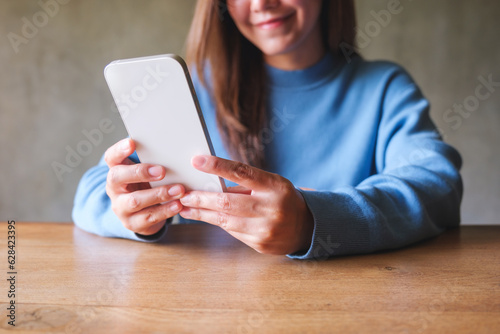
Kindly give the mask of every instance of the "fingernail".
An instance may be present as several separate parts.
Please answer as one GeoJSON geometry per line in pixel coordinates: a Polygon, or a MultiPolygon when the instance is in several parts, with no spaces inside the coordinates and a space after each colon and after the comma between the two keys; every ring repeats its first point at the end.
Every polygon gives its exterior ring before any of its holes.
{"type": "Polygon", "coordinates": [[[178,202],[176,201],[172,203],[169,206],[169,210],[171,211],[175,211],[179,210],[180,207],[178,202]]]}
{"type": "Polygon", "coordinates": [[[180,186],[175,186],[171,187],[168,191],[168,194],[171,196],[176,196],[180,194],[181,194],[182,190],[180,186]]]}
{"type": "Polygon", "coordinates": [[[187,206],[187,204],[188,206],[191,200],[191,195],[187,195],[183,197],[180,200],[182,204],[187,206]]]}
{"type": "Polygon", "coordinates": [[[122,141],[120,144],[120,149],[122,149],[124,151],[128,151],[130,147],[128,138],[127,140],[122,141]]]}
{"type": "Polygon", "coordinates": [[[162,172],[162,168],[159,166],[153,166],[148,169],[148,172],[151,177],[157,178],[161,176],[162,172]]]}
{"type": "Polygon", "coordinates": [[[208,159],[204,156],[196,156],[192,159],[192,163],[194,167],[196,167],[200,168],[204,166],[207,160],[208,159]]]}

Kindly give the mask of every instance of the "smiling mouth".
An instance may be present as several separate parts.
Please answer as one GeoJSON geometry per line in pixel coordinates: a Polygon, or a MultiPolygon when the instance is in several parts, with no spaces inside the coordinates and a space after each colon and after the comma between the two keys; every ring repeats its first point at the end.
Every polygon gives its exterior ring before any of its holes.
{"type": "Polygon", "coordinates": [[[256,26],[260,28],[265,30],[269,30],[277,28],[281,26],[290,18],[295,14],[293,13],[281,17],[272,19],[256,24],[256,26]]]}

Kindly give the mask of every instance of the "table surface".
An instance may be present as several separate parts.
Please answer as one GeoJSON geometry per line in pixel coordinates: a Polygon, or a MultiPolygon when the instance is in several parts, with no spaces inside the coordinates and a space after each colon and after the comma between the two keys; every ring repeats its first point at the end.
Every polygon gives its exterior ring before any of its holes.
{"type": "MultiPolygon", "coordinates": [[[[166,241],[154,244],[98,237],[82,231],[71,224],[53,223],[17,223],[16,227],[16,331],[31,333],[302,333],[500,333],[500,226],[466,227],[450,230],[435,238],[398,250],[367,255],[342,257],[323,261],[300,261],[281,256],[261,255],[216,227],[204,224],[171,226],[166,241]]],[[[5,319],[8,287],[3,279],[0,303],[3,311],[0,331],[11,328],[5,319]]],[[[0,223],[1,247],[7,254],[7,223],[0,223]]],[[[5,276],[9,271],[5,262],[5,276]]]]}

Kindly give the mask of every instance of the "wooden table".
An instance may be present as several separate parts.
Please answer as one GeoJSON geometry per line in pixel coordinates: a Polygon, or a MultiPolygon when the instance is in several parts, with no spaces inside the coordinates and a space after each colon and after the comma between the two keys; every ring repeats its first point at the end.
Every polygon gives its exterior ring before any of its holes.
{"type": "MultiPolygon", "coordinates": [[[[464,227],[449,231],[438,237],[400,250],[369,255],[344,257],[321,262],[292,260],[282,256],[261,255],[215,227],[203,224],[171,226],[166,242],[154,244],[98,237],[82,231],[70,224],[17,222],[16,227],[16,330],[25,333],[353,333],[500,333],[500,227],[464,227]]],[[[0,297],[2,313],[0,331],[12,328],[7,324],[6,309],[8,304],[6,279],[2,278],[0,297]]],[[[0,223],[1,251],[7,253],[7,223],[0,223]]],[[[6,277],[8,269],[5,254],[2,267],[6,277]]]]}

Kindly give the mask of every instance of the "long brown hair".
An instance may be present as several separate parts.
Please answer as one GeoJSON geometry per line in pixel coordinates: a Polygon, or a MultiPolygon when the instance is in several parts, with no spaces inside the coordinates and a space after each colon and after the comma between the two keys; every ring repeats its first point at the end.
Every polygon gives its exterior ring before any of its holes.
{"type": "MultiPolygon", "coordinates": [[[[210,89],[215,105],[218,128],[230,155],[236,160],[262,168],[265,166],[264,149],[261,136],[262,129],[266,126],[266,77],[262,52],[245,38],[238,30],[227,9],[226,0],[198,0],[187,40],[187,61],[190,67],[194,66],[203,85],[210,89]],[[210,77],[205,77],[208,72],[210,77]]],[[[341,54],[339,43],[345,43],[351,46],[355,46],[355,15],[354,0],[324,0],[320,17],[322,34],[326,48],[334,54],[341,54]]]]}

